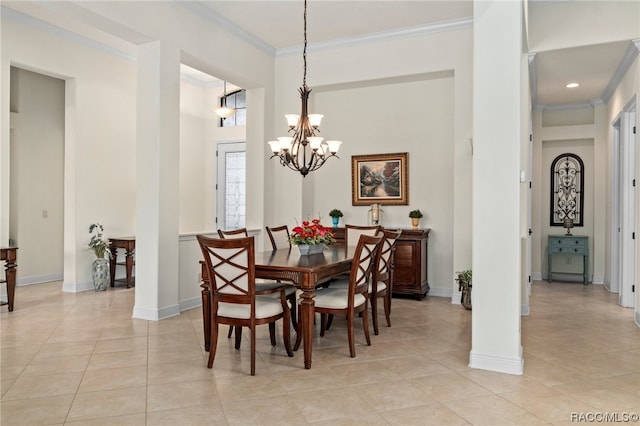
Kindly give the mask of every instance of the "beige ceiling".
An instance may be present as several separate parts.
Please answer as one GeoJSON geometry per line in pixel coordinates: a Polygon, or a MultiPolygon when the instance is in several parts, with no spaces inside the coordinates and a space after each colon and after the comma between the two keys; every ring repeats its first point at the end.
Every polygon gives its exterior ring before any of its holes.
{"type": "Polygon", "coordinates": [[[561,105],[599,102],[631,43],[630,41],[619,42],[557,50],[539,53],[535,55],[535,72],[533,76],[537,82],[536,105],[561,105]],[[578,82],[580,86],[572,89],[564,87],[571,82],[578,82]]]}
{"type": "MultiPolygon", "coordinates": [[[[372,35],[383,36],[434,24],[471,19],[473,15],[473,0],[452,0],[440,1],[430,0],[394,1],[372,0],[347,1],[333,0],[310,0],[308,8],[308,39],[310,47],[322,43],[349,43],[372,35]]],[[[558,105],[588,103],[601,98],[630,43],[630,41],[536,53],[533,73],[535,93],[534,98],[538,105],[558,105]],[[563,86],[571,80],[580,82],[581,86],[577,89],[569,90],[563,86]]],[[[207,15],[214,21],[245,34],[269,47],[275,52],[284,49],[299,48],[303,42],[303,4],[302,0],[276,1],[248,1],[238,0],[230,1],[208,0],[181,3],[196,13],[207,15]]],[[[136,43],[136,38],[143,35],[112,22],[99,29],[101,22],[93,12],[90,16],[86,10],[88,3],[81,1],[40,2],[3,0],[3,5],[78,33],[84,28],[84,36],[95,39],[97,33],[110,34],[113,39],[129,35],[127,41],[136,43]],[[90,32],[91,27],[99,30],[90,32]]],[[[534,1],[530,3],[530,8],[542,3],[534,1]]]]}
{"type": "MultiPolygon", "coordinates": [[[[469,0],[425,1],[361,1],[309,0],[307,10],[307,30],[309,43],[314,43],[347,39],[375,33],[394,31],[430,24],[473,17],[473,2],[469,0]]],[[[303,45],[303,22],[304,2],[299,0],[287,1],[202,1],[201,4],[277,49],[288,48],[303,45]]]]}
{"type": "MultiPolygon", "coordinates": [[[[309,44],[329,42],[345,42],[374,34],[392,33],[400,30],[473,18],[473,2],[456,0],[440,1],[357,1],[310,0],[307,12],[307,30],[309,44]]],[[[585,104],[599,101],[624,56],[630,41],[621,42],[536,53],[533,77],[536,81],[534,99],[538,106],[551,106],[585,104]],[[580,82],[580,87],[570,90],[564,86],[571,81],[580,82]]],[[[299,47],[303,42],[303,1],[204,1],[200,3],[218,15],[276,49],[299,47]]],[[[532,2],[530,7],[546,7],[550,5],[542,2],[532,2]]]]}

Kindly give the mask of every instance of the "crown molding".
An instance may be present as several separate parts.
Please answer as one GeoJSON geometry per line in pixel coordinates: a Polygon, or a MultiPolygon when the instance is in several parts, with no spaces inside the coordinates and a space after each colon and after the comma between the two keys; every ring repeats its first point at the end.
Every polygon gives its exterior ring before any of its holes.
{"type": "Polygon", "coordinates": [[[100,51],[126,60],[135,62],[136,58],[131,55],[107,45],[72,32],[52,24],[2,5],[0,5],[0,14],[8,19],[25,25],[57,36],[64,39],[77,43],[86,47],[100,51]]]}
{"type": "Polygon", "coordinates": [[[640,39],[633,39],[629,45],[622,59],[612,77],[609,83],[602,94],[601,99],[604,103],[607,103],[635,60],[640,50],[640,39]]]}
{"type": "MultiPolygon", "coordinates": [[[[308,43],[307,50],[310,51],[344,47],[359,44],[381,41],[420,36],[442,32],[459,30],[473,27],[473,17],[469,17],[461,19],[441,22],[381,32],[374,33],[353,37],[349,37],[322,42],[308,43]]],[[[279,56],[296,55],[301,53],[303,49],[302,45],[291,47],[278,49],[276,55],[279,56]]]]}
{"type": "Polygon", "coordinates": [[[593,100],[589,102],[568,104],[548,105],[541,104],[535,105],[534,109],[540,111],[557,111],[577,109],[588,108],[592,108],[597,105],[603,105],[603,102],[600,100],[593,100]]]}
{"type": "Polygon", "coordinates": [[[232,22],[216,13],[199,2],[193,1],[180,1],[175,3],[189,10],[197,16],[202,17],[212,22],[251,45],[271,56],[275,56],[276,52],[276,49],[257,37],[244,30],[232,22]]]}
{"type": "Polygon", "coordinates": [[[535,60],[536,56],[536,53],[529,53],[528,57],[529,71],[530,90],[531,98],[531,104],[535,106],[537,102],[537,64],[535,60]]]}

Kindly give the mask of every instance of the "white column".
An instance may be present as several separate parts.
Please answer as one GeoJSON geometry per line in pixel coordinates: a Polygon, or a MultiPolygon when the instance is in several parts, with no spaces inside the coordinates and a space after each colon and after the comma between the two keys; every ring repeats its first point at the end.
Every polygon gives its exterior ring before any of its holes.
{"type": "Polygon", "coordinates": [[[179,116],[180,78],[179,74],[180,52],[178,48],[159,41],[139,46],[138,53],[137,106],[136,191],[136,281],[133,317],[150,320],[158,320],[179,314],[178,296],[179,234],[179,116]]]}
{"type": "Polygon", "coordinates": [[[473,148],[473,200],[472,229],[473,281],[472,341],[469,367],[513,374],[522,374],[523,368],[520,328],[521,280],[521,252],[520,231],[522,210],[519,175],[521,167],[521,127],[528,124],[522,122],[521,85],[522,50],[522,5],[521,1],[475,0],[474,5],[473,148]]]}

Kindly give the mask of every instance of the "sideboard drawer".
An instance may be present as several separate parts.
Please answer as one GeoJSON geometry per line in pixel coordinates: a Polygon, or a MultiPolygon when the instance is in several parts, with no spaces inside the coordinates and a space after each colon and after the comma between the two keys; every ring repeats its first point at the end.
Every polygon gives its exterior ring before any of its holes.
{"type": "Polygon", "coordinates": [[[575,246],[557,245],[553,245],[549,248],[551,253],[575,254],[583,254],[587,253],[587,248],[582,246],[575,246]]]}

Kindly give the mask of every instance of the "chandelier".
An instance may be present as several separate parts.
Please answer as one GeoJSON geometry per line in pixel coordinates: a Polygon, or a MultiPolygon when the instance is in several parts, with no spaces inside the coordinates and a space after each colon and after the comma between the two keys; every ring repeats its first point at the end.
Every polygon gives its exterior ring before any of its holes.
{"type": "Polygon", "coordinates": [[[307,63],[306,59],[307,41],[307,0],[304,1],[304,13],[303,84],[298,90],[301,97],[301,114],[285,114],[289,129],[288,133],[293,133],[292,136],[280,137],[275,141],[268,141],[273,154],[270,158],[278,157],[281,164],[301,173],[304,178],[308,173],[318,169],[331,157],[340,158],[336,155],[342,142],[333,140],[324,141],[323,137],[315,136],[320,132],[319,128],[323,114],[308,114],[308,100],[311,90],[306,84],[307,63]]]}
{"type": "Polygon", "coordinates": [[[228,107],[226,103],[227,99],[226,86],[226,79],[224,82],[223,96],[222,99],[222,106],[219,107],[213,110],[219,117],[224,119],[229,117],[235,113],[235,109],[228,107]]]}

